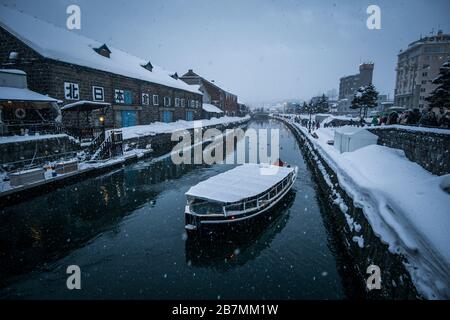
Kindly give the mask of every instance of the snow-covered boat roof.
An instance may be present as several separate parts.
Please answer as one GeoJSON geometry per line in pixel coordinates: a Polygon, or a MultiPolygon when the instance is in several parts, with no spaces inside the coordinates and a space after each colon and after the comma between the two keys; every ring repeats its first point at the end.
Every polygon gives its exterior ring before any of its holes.
{"type": "Polygon", "coordinates": [[[40,94],[25,88],[5,87],[0,87],[0,101],[21,101],[44,102],[57,102],[58,100],[45,95],[40,94]]]}
{"type": "Polygon", "coordinates": [[[253,164],[244,164],[235,168],[210,178],[190,188],[186,193],[187,196],[193,197],[201,199],[224,203],[234,203],[263,193],[281,181],[291,173],[295,169],[271,165],[253,164]]]}
{"type": "Polygon", "coordinates": [[[199,94],[202,94],[197,89],[190,86],[181,80],[177,80],[170,76],[168,71],[154,65],[152,71],[148,70],[141,66],[148,64],[148,61],[137,57],[118,49],[108,46],[108,49],[111,51],[110,58],[105,57],[97,53],[94,49],[99,48],[104,44],[81,35],[74,31],[70,31],[56,26],[3,5],[0,8],[0,26],[19,39],[34,50],[43,56],[52,59],[87,67],[120,75],[163,85],[199,94]]]}
{"type": "Polygon", "coordinates": [[[217,107],[211,104],[203,103],[202,107],[204,111],[212,113],[223,113],[223,111],[217,107]]]}

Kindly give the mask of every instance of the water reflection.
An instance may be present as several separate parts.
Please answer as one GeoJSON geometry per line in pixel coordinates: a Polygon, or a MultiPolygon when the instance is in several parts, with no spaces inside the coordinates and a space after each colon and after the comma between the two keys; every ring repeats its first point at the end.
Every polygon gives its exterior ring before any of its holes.
{"type": "Polygon", "coordinates": [[[45,271],[51,262],[60,259],[73,250],[80,247],[103,232],[118,227],[121,220],[126,216],[145,204],[154,205],[159,194],[167,188],[164,182],[176,180],[199,167],[194,165],[181,165],[175,166],[170,160],[170,156],[156,161],[142,162],[128,168],[119,170],[104,176],[86,181],[61,189],[56,192],[30,200],[12,207],[5,208],[0,211],[0,288],[9,284],[13,277],[30,271],[38,267],[45,271]]]}
{"type": "Polygon", "coordinates": [[[248,125],[253,129],[279,129],[281,134],[281,159],[299,167],[299,178],[294,187],[296,191],[289,194],[271,216],[264,215],[259,223],[250,222],[252,227],[244,226],[218,236],[196,240],[183,238],[185,193],[192,185],[232,168],[228,165],[199,166],[193,165],[174,166],[170,157],[142,161],[103,176],[59,189],[51,193],[8,208],[0,209],[0,287],[0,297],[43,298],[91,298],[216,299],[218,295],[225,299],[245,299],[340,298],[343,293],[334,255],[329,248],[328,233],[324,227],[311,176],[293,136],[279,122],[259,121],[248,125]],[[85,275],[83,289],[75,293],[65,289],[65,269],[69,264],[79,264],[85,275]]]}
{"type": "Polygon", "coordinates": [[[197,237],[189,237],[186,242],[186,260],[187,264],[197,267],[203,267],[226,271],[232,268],[243,265],[259,256],[262,251],[269,246],[277,234],[281,232],[286,225],[289,219],[289,213],[295,198],[295,191],[293,188],[281,201],[268,212],[259,217],[235,224],[225,226],[215,225],[197,237]]]}

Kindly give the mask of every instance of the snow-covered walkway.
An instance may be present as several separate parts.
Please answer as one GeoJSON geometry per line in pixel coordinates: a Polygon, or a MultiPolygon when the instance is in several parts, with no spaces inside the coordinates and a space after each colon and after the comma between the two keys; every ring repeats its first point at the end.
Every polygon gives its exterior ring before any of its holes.
{"type": "MultiPolygon", "coordinates": [[[[295,124],[310,140],[327,163],[336,173],[340,185],[352,198],[355,206],[362,208],[374,232],[388,245],[391,252],[404,255],[409,263],[405,264],[419,292],[428,299],[450,299],[450,196],[448,192],[450,185],[450,174],[439,176],[433,175],[417,164],[408,160],[402,150],[393,149],[378,145],[370,145],[355,151],[341,154],[332,146],[326,143],[334,138],[334,128],[321,128],[315,131],[319,138],[314,140],[305,127],[295,124]]],[[[358,242],[364,246],[363,239],[358,238],[358,242]]],[[[345,205],[342,209],[347,216],[345,205]]]]}

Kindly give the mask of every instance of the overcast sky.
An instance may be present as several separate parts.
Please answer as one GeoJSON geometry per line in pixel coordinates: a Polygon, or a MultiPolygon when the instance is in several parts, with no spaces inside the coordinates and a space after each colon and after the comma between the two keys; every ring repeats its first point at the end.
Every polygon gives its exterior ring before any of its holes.
{"type": "Polygon", "coordinates": [[[392,0],[388,1],[340,0],[331,1],[323,0],[275,0],[271,1],[257,0],[140,0],[117,1],[113,0],[0,0],[3,3],[65,28],[67,15],[66,7],[71,4],[79,4],[82,14],[81,29],[76,32],[152,61],[166,69],[182,74],[190,68],[208,79],[213,79],[238,95],[242,100],[254,103],[295,98],[306,99],[333,88],[338,89],[340,77],[356,73],[361,62],[370,61],[375,62],[374,83],[381,93],[393,94],[397,53],[411,42],[440,28],[450,34],[450,0],[392,0]],[[381,9],[382,30],[369,30],[366,26],[367,15],[366,10],[369,4],[378,4],[381,9]]]}

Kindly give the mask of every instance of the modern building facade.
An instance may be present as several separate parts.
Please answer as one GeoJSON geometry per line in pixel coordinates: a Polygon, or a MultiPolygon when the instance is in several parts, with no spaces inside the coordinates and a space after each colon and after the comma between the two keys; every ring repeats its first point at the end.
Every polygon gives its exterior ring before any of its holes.
{"type": "Polygon", "coordinates": [[[336,109],[338,114],[356,114],[360,111],[351,108],[351,103],[353,99],[355,91],[359,88],[363,86],[367,86],[372,83],[373,77],[374,63],[364,63],[359,66],[359,73],[354,75],[347,76],[340,79],[339,92],[339,99],[336,103],[334,108],[336,109]]]}
{"type": "Polygon", "coordinates": [[[59,99],[63,113],[63,121],[84,121],[84,125],[89,126],[95,125],[97,121],[96,112],[104,114],[106,127],[121,127],[145,124],[157,121],[169,122],[179,120],[193,120],[201,117],[202,93],[177,78],[176,74],[172,74],[146,60],[142,59],[65,29],[59,28],[51,24],[3,6],[0,11],[0,68],[18,69],[26,72],[28,76],[28,85],[31,90],[59,99]]]}
{"type": "Polygon", "coordinates": [[[214,105],[224,111],[225,114],[231,116],[237,115],[238,111],[238,97],[235,95],[217,85],[214,80],[209,81],[197,74],[190,68],[187,73],[180,77],[180,79],[197,89],[203,93],[203,102],[205,103],[214,105]]]}
{"type": "Polygon", "coordinates": [[[422,110],[428,108],[428,103],[425,99],[437,87],[431,82],[436,78],[439,73],[439,69],[450,57],[450,34],[445,34],[440,30],[436,35],[428,36],[420,39],[411,43],[406,50],[401,50],[398,56],[396,71],[395,105],[399,107],[404,107],[408,109],[418,109],[422,110]]]}
{"type": "Polygon", "coordinates": [[[348,98],[353,95],[356,90],[362,86],[366,86],[372,83],[374,67],[374,63],[364,63],[359,66],[359,73],[354,75],[347,76],[340,79],[339,94],[339,99],[343,99],[348,98]]]}

